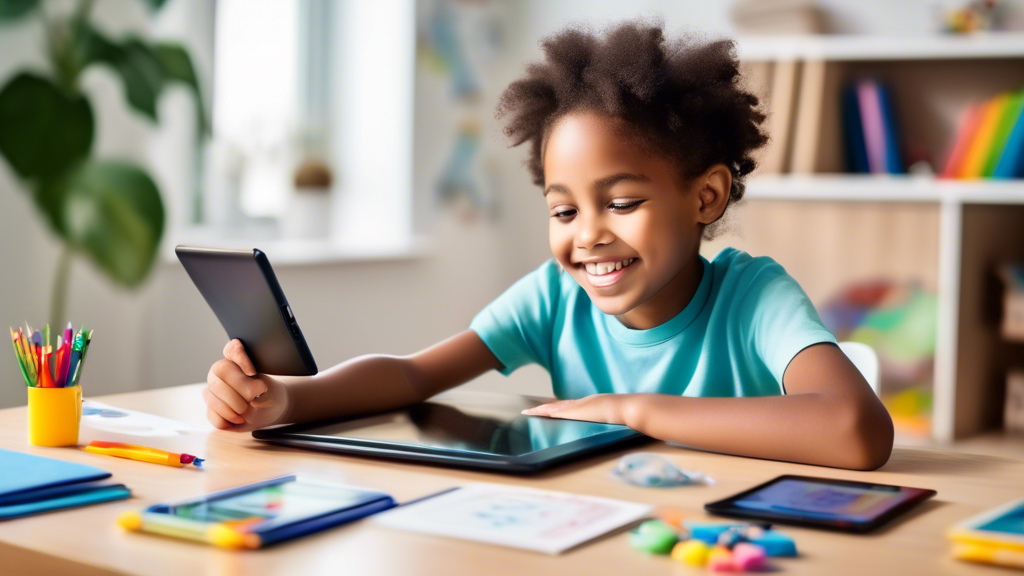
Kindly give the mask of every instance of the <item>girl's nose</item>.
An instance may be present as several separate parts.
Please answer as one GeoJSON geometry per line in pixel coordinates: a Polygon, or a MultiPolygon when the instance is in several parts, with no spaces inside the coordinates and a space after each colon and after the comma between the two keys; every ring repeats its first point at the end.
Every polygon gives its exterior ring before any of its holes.
{"type": "Polygon", "coordinates": [[[577,224],[576,235],[576,246],[580,249],[592,249],[595,245],[608,244],[612,242],[612,235],[605,225],[603,218],[596,216],[585,216],[581,213],[579,213],[576,220],[577,224]]]}

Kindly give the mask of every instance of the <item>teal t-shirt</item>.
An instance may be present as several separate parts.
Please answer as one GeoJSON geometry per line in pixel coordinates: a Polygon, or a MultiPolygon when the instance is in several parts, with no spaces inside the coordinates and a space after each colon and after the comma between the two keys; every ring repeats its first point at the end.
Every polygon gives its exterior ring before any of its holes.
{"type": "Polygon", "coordinates": [[[776,261],[727,247],[710,262],[702,256],[703,277],[693,299],[676,317],[649,330],[632,330],[594,306],[584,289],[551,258],[516,283],[472,319],[471,326],[501,363],[506,376],[525,364],[538,363],[550,372],[555,396],[564,400],[599,393],[658,393],[698,397],[763,396],[785,394],[782,378],[790,361],[804,348],[822,342],[836,343],[798,283],[776,261]]]}

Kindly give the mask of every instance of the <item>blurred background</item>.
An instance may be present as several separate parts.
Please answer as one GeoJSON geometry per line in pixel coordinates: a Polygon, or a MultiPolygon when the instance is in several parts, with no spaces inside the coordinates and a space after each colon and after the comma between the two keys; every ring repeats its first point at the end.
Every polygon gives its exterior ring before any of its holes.
{"type": "MultiPolygon", "coordinates": [[[[762,98],[772,138],[748,184],[747,200],[731,208],[726,234],[702,248],[709,259],[726,245],[775,258],[802,284],[837,337],[871,345],[879,356],[881,394],[904,442],[1011,441],[1024,427],[1024,124],[1024,2],[793,0],[696,1],[462,0],[0,0],[0,221],[7,239],[0,248],[5,274],[0,313],[10,326],[72,321],[97,331],[82,382],[87,396],[201,382],[227,337],[172,253],[175,244],[262,249],[267,253],[321,368],[367,353],[411,354],[467,328],[472,317],[511,284],[548,258],[546,205],[522,166],[526,150],[508,148],[492,115],[499,93],[541,54],[538,40],[572,23],[600,29],[628,17],[661,19],[669,36],[735,37],[747,86],[762,98]]],[[[507,377],[489,373],[469,387],[549,396],[548,374],[534,365],[507,377]]],[[[25,404],[25,394],[14,356],[0,353],[0,408],[25,404]]]]}

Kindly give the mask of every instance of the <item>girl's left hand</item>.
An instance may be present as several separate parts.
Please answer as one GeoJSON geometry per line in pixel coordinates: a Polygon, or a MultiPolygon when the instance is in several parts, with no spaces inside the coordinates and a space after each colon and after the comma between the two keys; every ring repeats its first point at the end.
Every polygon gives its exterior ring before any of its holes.
{"type": "Polygon", "coordinates": [[[558,401],[545,404],[523,411],[524,415],[538,416],[612,424],[625,424],[625,402],[633,395],[625,394],[595,394],[578,399],[558,401]]]}

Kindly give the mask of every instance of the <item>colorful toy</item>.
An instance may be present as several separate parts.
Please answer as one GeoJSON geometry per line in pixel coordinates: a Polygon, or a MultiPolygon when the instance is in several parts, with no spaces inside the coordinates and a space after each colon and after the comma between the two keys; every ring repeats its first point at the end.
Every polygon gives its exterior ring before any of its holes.
{"type": "Polygon", "coordinates": [[[766,569],[766,563],[767,553],[764,547],[755,544],[744,542],[738,543],[732,550],[733,554],[733,560],[736,568],[741,571],[760,571],[766,569]]]}
{"type": "Polygon", "coordinates": [[[658,519],[677,530],[685,530],[683,523],[684,517],[680,511],[672,509],[667,509],[659,512],[658,519]]]}
{"type": "Polygon", "coordinates": [[[642,523],[637,529],[630,533],[630,544],[634,549],[655,554],[670,554],[673,548],[679,540],[678,533],[670,526],[659,520],[650,520],[642,523]]]}
{"type": "Polygon", "coordinates": [[[723,546],[715,546],[710,552],[708,557],[707,566],[710,570],[718,572],[729,572],[736,571],[736,567],[734,562],[733,553],[727,548],[723,546]]]}
{"type": "Polygon", "coordinates": [[[764,548],[767,556],[776,557],[792,557],[797,555],[796,545],[792,538],[772,529],[767,525],[720,523],[709,523],[688,521],[684,523],[694,539],[699,539],[710,545],[718,544],[720,535],[731,529],[739,532],[743,541],[758,545],[764,548]]]}
{"type": "Polygon", "coordinates": [[[692,566],[703,567],[707,562],[711,547],[701,540],[695,539],[677,543],[673,548],[671,554],[672,559],[692,566]]]}

